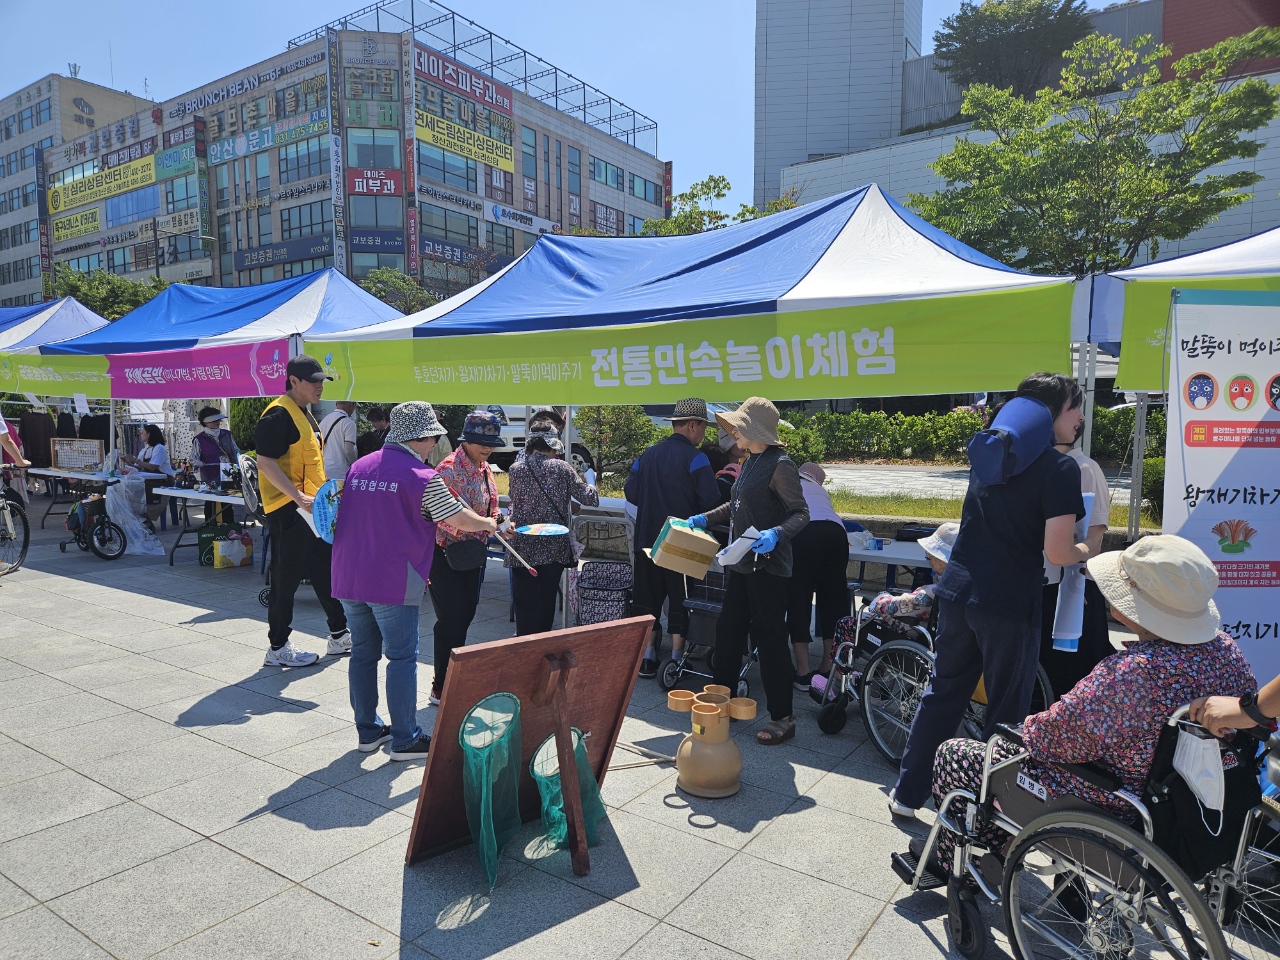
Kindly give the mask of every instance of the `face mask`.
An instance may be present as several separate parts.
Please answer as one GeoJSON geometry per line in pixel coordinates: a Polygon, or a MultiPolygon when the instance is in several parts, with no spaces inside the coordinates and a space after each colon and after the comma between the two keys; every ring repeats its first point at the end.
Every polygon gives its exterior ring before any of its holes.
{"type": "Polygon", "coordinates": [[[208,425],[204,426],[204,432],[212,436],[216,436],[220,432],[218,427],[215,423],[214,425],[208,425]]]}
{"type": "Polygon", "coordinates": [[[1202,805],[1201,816],[1203,822],[1205,806],[1219,813],[1219,824],[1217,832],[1204,825],[1216,837],[1221,832],[1225,790],[1225,784],[1221,753],[1217,739],[1197,729],[1180,725],[1174,759],[1174,768],[1183,778],[1202,805]]]}

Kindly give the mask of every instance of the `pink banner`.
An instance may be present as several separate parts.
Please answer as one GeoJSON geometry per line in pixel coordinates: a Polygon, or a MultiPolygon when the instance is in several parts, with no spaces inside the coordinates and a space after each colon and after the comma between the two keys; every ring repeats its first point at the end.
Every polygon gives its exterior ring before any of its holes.
{"type": "Polygon", "coordinates": [[[190,399],[226,397],[274,396],[284,392],[289,343],[282,339],[248,344],[122,355],[108,355],[111,394],[114,399],[190,399]]]}

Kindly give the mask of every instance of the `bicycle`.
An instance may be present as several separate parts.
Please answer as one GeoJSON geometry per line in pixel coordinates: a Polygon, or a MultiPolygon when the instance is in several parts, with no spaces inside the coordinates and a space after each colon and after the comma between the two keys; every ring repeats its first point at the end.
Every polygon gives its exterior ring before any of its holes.
{"type": "MultiPolygon", "coordinates": [[[[74,543],[82,550],[90,550],[101,559],[114,560],[123,555],[127,546],[127,539],[123,530],[108,518],[106,511],[106,497],[99,495],[93,495],[83,499],[73,506],[67,515],[66,526],[72,537],[59,543],[59,550],[65,554],[68,545],[74,543]]],[[[108,486],[119,483],[119,480],[108,481],[108,486]]]]}
{"type": "MultiPolygon", "coordinates": [[[[25,509],[22,504],[6,485],[0,500],[0,576],[12,573],[20,567],[26,558],[30,542],[30,529],[25,509]]],[[[20,468],[10,466],[9,470],[15,470],[20,468]]]]}

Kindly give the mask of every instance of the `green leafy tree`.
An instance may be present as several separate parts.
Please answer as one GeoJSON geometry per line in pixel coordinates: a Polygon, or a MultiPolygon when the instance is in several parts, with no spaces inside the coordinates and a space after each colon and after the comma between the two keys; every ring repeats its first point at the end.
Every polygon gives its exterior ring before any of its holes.
{"type": "Polygon", "coordinates": [[[258,422],[266,408],[275,398],[271,397],[251,397],[247,398],[232,398],[229,403],[230,429],[237,445],[242,451],[256,450],[255,431],[258,422]]]}
{"type": "Polygon", "coordinates": [[[934,37],[934,47],[939,69],[961,86],[983,84],[1011,91],[1015,97],[1028,98],[1045,85],[1051,70],[1067,49],[1092,31],[1092,25],[1084,0],[985,0],[979,3],[964,2],[957,13],[945,19],[934,37]]]}
{"type": "Polygon", "coordinates": [[[637,405],[581,406],[574,415],[574,425],[583,444],[594,453],[598,471],[602,473],[606,470],[628,470],[631,464],[650,445],[658,439],[659,431],[643,408],[637,405]]]}
{"type": "Polygon", "coordinates": [[[421,288],[415,280],[401,271],[388,267],[380,267],[371,270],[364,280],[359,281],[359,286],[380,300],[407,315],[418,312],[438,302],[438,297],[421,288]]]}
{"type": "Polygon", "coordinates": [[[1263,178],[1252,170],[1219,166],[1256,157],[1262,144],[1247,137],[1277,115],[1277,90],[1261,77],[1241,79],[1238,72],[1252,61],[1280,53],[1280,28],[1262,28],[1175,61],[1172,80],[1161,82],[1161,62],[1171,51],[1140,36],[1129,46],[1110,36],[1089,35],[1069,50],[1060,88],[1040,90],[1029,102],[991,85],[977,84],[967,90],[963,111],[973,117],[973,129],[990,135],[981,141],[965,137],[931,166],[948,184],[935,195],[912,194],[908,202],[928,221],[996,259],[1030,271],[1080,276],[1128,267],[1145,245],[1154,260],[1163,240],[1183,238],[1252,196],[1245,191],[1263,178]]]}
{"type": "Polygon", "coordinates": [[[671,197],[673,211],[671,217],[645,220],[642,235],[649,236],[673,236],[695,234],[722,228],[732,223],[745,222],[793,208],[799,204],[799,192],[794,187],[778,198],[768,202],[761,208],[742,203],[738,213],[731,216],[715,207],[716,202],[725,198],[731,190],[731,183],[725,176],[713,174],[703,181],[693,183],[688,190],[671,197]]]}
{"type": "Polygon", "coordinates": [[[152,299],[170,285],[167,281],[153,277],[135,281],[101,269],[86,273],[73,271],[62,264],[56,264],[54,278],[55,293],[58,298],[73,297],[83,305],[108,320],[115,320],[152,299]]]}

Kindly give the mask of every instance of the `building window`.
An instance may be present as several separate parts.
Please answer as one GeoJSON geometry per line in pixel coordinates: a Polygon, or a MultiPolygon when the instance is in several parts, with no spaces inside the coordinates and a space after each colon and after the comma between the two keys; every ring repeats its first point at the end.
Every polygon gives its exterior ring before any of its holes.
{"type": "Polygon", "coordinates": [[[270,175],[270,162],[268,153],[264,151],[256,155],[255,159],[256,197],[261,198],[269,196],[271,186],[270,175]]]}
{"type": "Polygon", "coordinates": [[[526,232],[522,232],[523,251],[531,249],[538,239],[540,235],[526,232]]]}
{"type": "Polygon", "coordinates": [[[419,176],[473,193],[477,193],[477,162],[419,141],[417,141],[417,171],[419,176]]]}
{"type": "Polygon", "coordinates": [[[598,158],[590,157],[591,178],[596,181],[619,190],[623,190],[623,169],[598,158]]]}
{"type": "Polygon", "coordinates": [[[537,178],[537,161],[536,150],[537,136],[535,131],[527,127],[522,127],[521,131],[522,157],[521,171],[523,176],[535,179],[537,178]]]}
{"type": "Polygon", "coordinates": [[[89,255],[62,261],[62,265],[75,272],[88,273],[102,268],[102,255],[100,252],[89,255]]]}
{"type": "Polygon", "coordinates": [[[277,89],[274,95],[276,103],[276,116],[280,119],[291,117],[299,113],[309,113],[326,105],[328,88],[327,74],[322,74],[299,82],[282,89],[277,89]]]}
{"type": "Polygon", "coordinates": [[[264,283],[274,281],[275,279],[275,267],[265,267],[260,269],[260,282],[264,283]]]}
{"type": "Polygon", "coordinates": [[[106,226],[109,228],[160,214],[160,196],[159,185],[151,185],[116,197],[108,198],[105,202],[106,226]]]}
{"type": "Polygon", "coordinates": [[[20,151],[20,168],[24,170],[34,166],[35,164],[35,156],[36,146],[32,145],[24,148],[20,151]]]}
{"type": "Polygon", "coordinates": [[[424,204],[421,208],[421,236],[464,246],[474,247],[478,246],[478,222],[477,218],[436,206],[424,204]]]}
{"type": "Polygon", "coordinates": [[[0,141],[9,139],[16,135],[16,116],[10,116],[0,122],[0,141]]]}
{"type": "Polygon", "coordinates": [[[627,215],[626,229],[627,235],[641,235],[644,231],[645,218],[627,215]]]}
{"type": "Polygon", "coordinates": [[[386,229],[400,228],[404,226],[404,205],[402,197],[381,196],[379,197],[352,197],[348,199],[348,219],[351,227],[371,229],[381,228],[386,229]]]}
{"type": "Polygon", "coordinates": [[[32,106],[18,112],[18,133],[25,132],[33,128],[35,124],[35,110],[32,106]]]}
{"type": "Polygon", "coordinates": [[[37,185],[33,182],[22,188],[22,206],[33,206],[37,204],[38,200],[37,185]]]}
{"type": "Polygon", "coordinates": [[[400,100],[400,71],[389,67],[348,67],[344,68],[345,95],[348,100],[394,102],[400,100]]]}
{"type": "Polygon", "coordinates": [[[629,191],[632,195],[655,205],[662,205],[664,199],[662,195],[662,189],[658,184],[634,174],[628,176],[629,191]]]}
{"type": "Polygon", "coordinates": [[[258,241],[260,246],[270,245],[273,241],[273,217],[270,208],[260,209],[257,218],[257,223],[258,241]]]}
{"type": "Polygon", "coordinates": [[[404,254],[375,253],[351,253],[351,277],[357,280],[364,279],[374,268],[389,268],[404,272],[404,254]]]}
{"type": "Polygon", "coordinates": [[[346,162],[348,167],[370,169],[401,169],[401,143],[399,131],[361,128],[352,128],[347,130],[347,153],[346,162]]]}
{"type": "Polygon", "coordinates": [[[279,183],[285,184],[320,176],[328,170],[330,160],[329,155],[329,136],[318,136],[279,148],[279,183]]]}
{"type": "Polygon", "coordinates": [[[224,163],[214,167],[216,196],[216,205],[218,209],[230,206],[231,202],[229,190],[229,183],[228,164],[224,163]]]}
{"type": "Polygon", "coordinates": [[[281,239],[285,241],[332,231],[332,205],[330,200],[324,200],[281,210],[281,239]]]}
{"type": "Polygon", "coordinates": [[[507,205],[511,205],[513,201],[514,174],[510,174],[496,167],[487,167],[488,173],[486,177],[485,194],[490,199],[496,200],[507,205]]]}
{"type": "Polygon", "coordinates": [[[165,182],[165,213],[173,213],[196,207],[199,200],[197,178],[196,174],[190,174],[184,177],[179,177],[165,182]]]}
{"type": "Polygon", "coordinates": [[[333,266],[333,257],[327,257],[298,261],[282,265],[282,278],[286,279],[325,269],[333,266]]]}
{"type": "Polygon", "coordinates": [[[486,244],[491,253],[502,256],[513,257],[515,253],[515,232],[513,228],[491,223],[486,223],[486,244]]]}
{"type": "Polygon", "coordinates": [[[106,251],[107,259],[107,271],[117,274],[123,274],[134,270],[134,246],[127,246],[106,251]]]}
{"type": "Polygon", "coordinates": [[[8,176],[16,175],[19,171],[19,152],[13,151],[5,156],[5,169],[8,176]]]}
{"type": "Polygon", "coordinates": [[[51,103],[51,98],[48,98],[36,104],[35,111],[35,124],[40,125],[51,120],[52,116],[51,103]]]}
{"type": "Polygon", "coordinates": [[[99,169],[99,162],[96,158],[53,174],[51,178],[51,185],[56,187],[71,183],[97,173],[99,169]]]}

